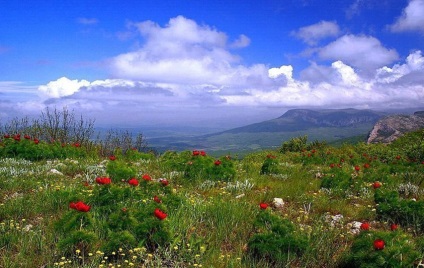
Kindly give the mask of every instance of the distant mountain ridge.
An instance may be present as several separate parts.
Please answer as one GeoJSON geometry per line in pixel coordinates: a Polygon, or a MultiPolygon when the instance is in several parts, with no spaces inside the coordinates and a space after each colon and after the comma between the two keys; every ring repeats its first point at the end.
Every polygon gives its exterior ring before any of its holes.
{"type": "Polygon", "coordinates": [[[401,136],[408,132],[414,131],[419,129],[424,128],[424,111],[419,111],[411,115],[391,115],[383,118],[378,121],[373,128],[369,134],[367,142],[370,143],[390,143],[401,136]]]}
{"type": "Polygon", "coordinates": [[[362,140],[365,142],[369,133],[377,121],[389,113],[368,110],[346,109],[329,109],[321,110],[299,109],[292,109],[277,118],[244,126],[218,132],[196,136],[171,136],[149,139],[148,143],[160,151],[169,150],[175,150],[179,151],[183,150],[202,149],[210,152],[223,153],[235,152],[240,153],[269,148],[278,148],[283,142],[295,137],[307,135],[309,140],[324,140],[330,143],[347,139],[362,140]]]}
{"type": "Polygon", "coordinates": [[[303,131],[312,128],[337,127],[353,127],[362,124],[375,124],[385,113],[368,110],[346,109],[308,110],[310,109],[293,109],[288,111],[281,116],[277,118],[232,129],[213,134],[212,135],[227,133],[246,133],[269,132],[286,132],[303,131]]]}

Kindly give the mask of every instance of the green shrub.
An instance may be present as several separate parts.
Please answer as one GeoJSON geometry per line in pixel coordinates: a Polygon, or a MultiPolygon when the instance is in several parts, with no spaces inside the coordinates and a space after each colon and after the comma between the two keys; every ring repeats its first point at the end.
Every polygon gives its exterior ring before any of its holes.
{"type": "Polygon", "coordinates": [[[412,199],[404,199],[400,197],[398,192],[394,191],[385,190],[377,189],[374,196],[375,202],[378,204],[377,209],[377,215],[379,219],[400,224],[401,226],[413,228],[414,232],[420,234],[424,233],[424,201],[420,200],[417,201],[412,199]]]}
{"type": "Polygon", "coordinates": [[[278,216],[273,214],[268,210],[262,210],[258,215],[254,224],[257,232],[248,240],[248,259],[250,258],[257,262],[266,260],[265,261],[271,265],[277,267],[283,267],[291,262],[294,258],[302,255],[306,250],[308,241],[306,235],[298,231],[293,224],[287,219],[283,219],[278,216]]]}
{"type": "Polygon", "coordinates": [[[360,268],[383,267],[414,267],[420,256],[418,253],[416,244],[412,236],[401,231],[397,230],[398,231],[380,231],[376,232],[370,231],[363,231],[355,238],[349,251],[344,255],[342,267],[356,267],[360,268]]]}
{"type": "Polygon", "coordinates": [[[278,163],[278,161],[274,155],[268,154],[261,167],[261,169],[260,173],[263,174],[278,174],[280,173],[280,169],[278,163]]]}
{"type": "Polygon", "coordinates": [[[415,162],[424,162],[424,128],[416,131],[408,133],[394,141],[389,147],[395,150],[402,152],[398,155],[405,155],[408,160],[415,162]]]}
{"type": "Polygon", "coordinates": [[[120,160],[116,159],[118,160],[110,161],[109,161],[107,165],[106,170],[110,177],[115,181],[126,181],[136,176],[136,171],[133,167],[132,168],[130,163],[120,160]]]}
{"type": "Polygon", "coordinates": [[[232,180],[235,176],[236,175],[236,171],[234,165],[234,163],[230,156],[224,156],[219,159],[215,160],[212,165],[211,164],[207,170],[207,178],[211,180],[215,180],[228,181],[232,180]]]}

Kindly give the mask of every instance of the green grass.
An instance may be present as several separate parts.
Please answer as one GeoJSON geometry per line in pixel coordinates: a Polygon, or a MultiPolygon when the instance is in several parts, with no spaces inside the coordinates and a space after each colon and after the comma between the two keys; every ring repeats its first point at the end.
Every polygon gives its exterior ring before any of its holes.
{"type": "MultiPolygon", "coordinates": [[[[355,222],[367,221],[371,223],[371,234],[380,235],[387,240],[386,251],[401,252],[410,259],[408,264],[393,258],[390,262],[405,268],[417,265],[424,257],[422,232],[412,226],[401,226],[395,235],[390,233],[391,213],[380,215],[371,184],[376,180],[382,181],[382,191],[396,191],[407,184],[412,194],[401,192],[403,199],[414,198],[418,203],[424,200],[423,164],[407,160],[411,152],[401,151],[409,146],[345,145],[338,147],[327,146],[314,151],[280,153],[276,150],[262,150],[246,154],[242,159],[233,158],[234,178],[221,180],[209,175],[210,169],[200,170],[202,175],[191,174],[191,180],[186,176],[183,169],[192,159],[191,152],[177,153],[167,163],[159,156],[148,159],[119,156],[121,161],[133,169],[141,185],[135,187],[125,181],[112,179],[111,187],[94,183],[97,177],[108,176],[107,165],[111,160],[101,157],[57,159],[34,161],[4,157],[0,159],[0,267],[131,267],[348,267],[348,260],[367,257],[366,250],[372,250],[374,260],[384,261],[385,252],[374,251],[365,238],[352,233],[350,226],[355,222]],[[280,262],[278,266],[266,255],[267,245],[264,246],[264,256],[251,255],[248,245],[254,238],[275,233],[281,235],[284,221],[294,225],[294,230],[287,239],[302,241],[302,252],[282,252],[289,257],[286,263],[280,262]],[[69,208],[69,201],[87,201],[92,209],[84,214],[69,208]],[[260,202],[269,204],[266,210],[276,222],[257,224],[263,212],[259,206],[260,202]],[[262,165],[271,153],[277,166],[271,173],[261,174],[262,165]],[[323,179],[340,180],[346,178],[348,184],[337,184],[332,188],[322,188],[323,179]],[[71,234],[81,230],[86,235],[93,234],[96,238],[72,241],[71,234]],[[152,210],[159,206],[168,216],[162,221],[155,218],[152,210]],[[272,206],[273,198],[282,198],[285,203],[282,208],[272,206]],[[114,232],[126,236],[130,244],[120,243],[114,232]],[[56,224],[68,219],[79,219],[62,228],[56,224]],[[331,216],[344,215],[340,222],[332,223],[331,216]],[[150,174],[152,182],[143,182],[142,174],[150,174]],[[166,178],[170,183],[166,186],[160,185],[159,178],[166,178]],[[153,235],[159,235],[163,242],[152,243],[153,235]],[[154,203],[154,194],[161,199],[163,203],[154,203]],[[116,239],[116,248],[110,249],[112,239],[116,239]],[[355,171],[355,165],[361,166],[360,171],[355,171]],[[70,239],[66,247],[59,246],[70,239]],[[141,231],[147,237],[138,237],[141,231]],[[363,166],[367,163],[371,164],[368,169],[363,166]],[[62,174],[53,173],[54,168],[62,174]]],[[[399,218],[406,214],[395,214],[399,218]]],[[[421,217],[418,210],[414,215],[421,217]]]]}

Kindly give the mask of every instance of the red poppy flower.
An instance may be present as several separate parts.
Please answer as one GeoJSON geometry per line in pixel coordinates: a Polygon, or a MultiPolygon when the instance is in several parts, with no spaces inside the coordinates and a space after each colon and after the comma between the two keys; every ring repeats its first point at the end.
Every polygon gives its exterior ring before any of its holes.
{"type": "Polygon", "coordinates": [[[382,185],[380,182],[376,181],[377,182],[374,182],[372,186],[373,186],[374,189],[380,188],[382,185]]]}
{"type": "Polygon", "coordinates": [[[370,168],[370,164],[369,163],[365,163],[363,166],[365,169],[370,168]]]}
{"type": "Polygon", "coordinates": [[[393,225],[392,223],[390,227],[391,229],[393,231],[397,230],[399,226],[398,225],[393,223],[393,225]]]}
{"type": "Polygon", "coordinates": [[[267,209],[268,205],[267,203],[260,203],[259,205],[261,209],[265,209],[263,210],[267,209]]]}
{"type": "Polygon", "coordinates": [[[4,137],[5,138],[7,139],[11,137],[10,136],[9,134],[5,134],[4,137]]]}
{"type": "Polygon", "coordinates": [[[96,181],[98,184],[105,185],[109,184],[111,183],[111,179],[108,177],[98,177],[97,179],[96,177],[96,181]]]}
{"type": "Polygon", "coordinates": [[[161,199],[156,196],[153,197],[154,202],[159,203],[163,202],[161,200],[161,199]]]}
{"type": "Polygon", "coordinates": [[[71,145],[74,147],[81,147],[81,144],[78,142],[76,142],[71,145]]]}
{"type": "Polygon", "coordinates": [[[193,156],[197,156],[200,155],[200,151],[194,150],[192,153],[193,156]]]}
{"type": "Polygon", "coordinates": [[[355,171],[360,171],[360,167],[357,165],[354,167],[355,171]]]}
{"type": "Polygon", "coordinates": [[[332,162],[329,166],[330,168],[334,168],[335,166],[334,162],[333,164],[332,162]]]}
{"type": "Polygon", "coordinates": [[[132,178],[127,182],[131,185],[134,186],[138,186],[139,183],[137,179],[136,178],[132,178]]]}
{"type": "Polygon", "coordinates": [[[216,160],[214,163],[215,166],[217,166],[221,165],[222,162],[220,160],[216,160]]]}
{"type": "Polygon", "coordinates": [[[17,135],[13,135],[15,136],[13,137],[15,141],[20,141],[20,134],[15,134],[17,135]]]}
{"type": "Polygon", "coordinates": [[[275,159],[277,157],[271,154],[269,154],[265,157],[272,159],[275,159]]]}
{"type": "Polygon", "coordinates": [[[397,160],[400,160],[401,158],[400,154],[399,156],[398,154],[396,157],[397,160]]]}
{"type": "Polygon", "coordinates": [[[110,158],[109,159],[112,161],[116,160],[116,156],[112,155],[108,157],[110,158]]]}
{"type": "Polygon", "coordinates": [[[385,244],[384,240],[380,239],[376,239],[373,244],[375,250],[380,250],[384,249],[385,245],[385,244]]]}
{"type": "Polygon", "coordinates": [[[29,140],[30,139],[32,138],[28,135],[24,135],[24,138],[29,140]]]}
{"type": "Polygon", "coordinates": [[[364,222],[360,225],[360,229],[363,230],[369,230],[370,228],[370,224],[368,222],[364,222]]]}
{"type": "Polygon", "coordinates": [[[73,202],[70,203],[69,207],[78,211],[82,212],[86,212],[90,211],[91,207],[90,206],[86,204],[81,201],[79,201],[75,203],[73,202]]]}
{"type": "Polygon", "coordinates": [[[200,155],[202,156],[206,156],[206,152],[204,151],[200,151],[200,155]]]}
{"type": "Polygon", "coordinates": [[[142,177],[143,180],[147,181],[151,181],[152,179],[150,175],[146,174],[145,173],[142,177]]]}
{"type": "Polygon", "coordinates": [[[72,209],[76,209],[76,203],[75,202],[71,202],[69,205],[70,208],[72,209]]]}
{"type": "Polygon", "coordinates": [[[39,144],[39,140],[36,138],[33,140],[35,144],[39,144]]]}
{"type": "Polygon", "coordinates": [[[159,209],[157,207],[154,212],[154,216],[158,218],[160,220],[164,220],[167,216],[168,215],[159,209]]]}
{"type": "Polygon", "coordinates": [[[169,184],[168,180],[164,179],[160,179],[160,182],[163,186],[167,186],[169,184]]]}

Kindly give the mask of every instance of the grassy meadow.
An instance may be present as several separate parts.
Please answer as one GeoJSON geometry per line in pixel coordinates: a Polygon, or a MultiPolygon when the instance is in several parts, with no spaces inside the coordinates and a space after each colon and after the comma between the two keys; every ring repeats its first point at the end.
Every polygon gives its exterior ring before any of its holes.
{"type": "Polygon", "coordinates": [[[15,267],[416,267],[424,263],[424,131],[407,134],[391,145],[357,143],[353,145],[330,146],[323,142],[308,142],[306,137],[294,138],[283,143],[279,149],[253,152],[240,159],[232,155],[213,157],[203,151],[166,152],[159,155],[131,148],[116,147],[108,151],[102,150],[99,144],[45,141],[29,135],[3,134],[0,143],[0,267],[8,268],[15,267]]]}

